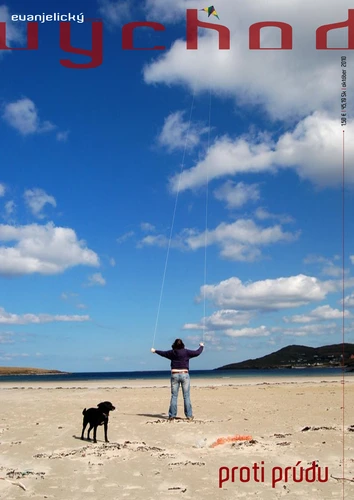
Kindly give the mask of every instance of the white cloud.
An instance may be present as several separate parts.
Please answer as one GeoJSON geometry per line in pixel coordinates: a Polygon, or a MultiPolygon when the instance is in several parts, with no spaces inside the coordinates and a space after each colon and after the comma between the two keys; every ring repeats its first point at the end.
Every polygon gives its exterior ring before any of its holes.
{"type": "Polygon", "coordinates": [[[99,8],[98,10],[103,19],[110,27],[117,26],[124,24],[124,22],[128,20],[131,14],[131,5],[128,0],[124,1],[124,0],[115,1],[109,0],[98,0],[99,8]]]}
{"type": "Polygon", "coordinates": [[[5,210],[6,216],[11,216],[13,213],[15,209],[16,205],[14,201],[12,200],[11,200],[5,203],[5,210]]]}
{"type": "Polygon", "coordinates": [[[60,142],[66,142],[68,138],[69,132],[70,131],[65,131],[63,132],[57,132],[56,137],[56,139],[60,142]]]}
{"type": "Polygon", "coordinates": [[[87,286],[94,286],[98,285],[103,286],[106,284],[106,280],[103,277],[101,273],[95,273],[92,275],[88,277],[89,282],[87,286]]]}
{"type": "Polygon", "coordinates": [[[34,102],[27,98],[23,98],[15,102],[9,103],[5,106],[3,118],[8,124],[14,128],[21,134],[25,136],[27,135],[47,132],[52,130],[56,127],[51,122],[39,120],[38,112],[34,102]]]}
{"type": "MultiPolygon", "coordinates": [[[[144,76],[147,83],[181,84],[200,92],[209,90],[211,85],[216,95],[227,95],[234,99],[238,105],[245,105],[260,108],[264,107],[272,118],[302,118],[317,109],[327,109],[337,113],[338,103],[338,61],[331,51],[316,51],[315,40],[316,29],[321,25],[336,22],[342,22],[348,18],[348,10],[351,6],[349,0],[337,0],[335,13],[331,0],[314,0],[306,4],[305,16],[303,0],[295,0],[290,4],[281,0],[271,0],[267,2],[260,0],[240,3],[224,2],[217,9],[221,20],[208,19],[201,13],[197,13],[201,20],[228,27],[231,34],[231,50],[218,50],[218,36],[215,30],[200,29],[198,50],[186,50],[186,41],[178,40],[167,50],[145,67],[144,76]],[[257,21],[285,21],[293,26],[293,50],[249,50],[249,27],[257,21]]],[[[186,18],[185,8],[196,9],[196,4],[191,0],[172,4],[161,0],[147,0],[147,6],[160,22],[175,22],[186,18]]],[[[263,47],[279,47],[279,29],[263,29],[261,39],[263,47]]],[[[329,34],[329,46],[344,46],[347,30],[337,30],[329,34]]]]}
{"type": "Polygon", "coordinates": [[[43,189],[35,188],[34,189],[26,190],[24,194],[24,198],[27,205],[30,210],[34,216],[38,218],[42,219],[46,216],[41,212],[46,204],[49,204],[56,208],[56,201],[54,197],[47,194],[43,189]]]}
{"type": "Polygon", "coordinates": [[[231,181],[228,181],[220,187],[214,191],[214,195],[216,199],[223,201],[227,203],[228,208],[238,208],[244,205],[250,201],[255,202],[259,200],[260,196],[259,188],[257,184],[246,184],[242,182],[237,183],[237,184],[231,181]]]}
{"type": "Polygon", "coordinates": [[[74,297],[78,297],[78,294],[77,293],[67,292],[63,292],[61,295],[61,299],[64,300],[69,300],[74,297]]]}
{"type": "Polygon", "coordinates": [[[6,312],[5,309],[0,307],[0,324],[11,324],[15,325],[34,324],[39,324],[53,322],[81,322],[90,320],[90,316],[70,315],[61,315],[39,314],[15,314],[6,312]]]}
{"type": "MultiPolygon", "coordinates": [[[[345,21],[348,17],[348,9],[352,7],[349,0],[337,0],[335,13],[330,0],[313,0],[306,5],[306,16],[304,10],[303,0],[295,0],[290,4],[281,0],[255,1],[240,4],[225,2],[217,8],[222,21],[202,18],[204,13],[197,13],[200,19],[214,24],[227,26],[231,33],[231,50],[218,50],[218,34],[213,30],[200,29],[198,50],[187,50],[185,40],[179,40],[144,67],[144,79],[147,84],[183,85],[194,92],[207,93],[211,87],[215,99],[229,97],[236,103],[238,110],[257,113],[266,111],[271,119],[283,120],[283,135],[272,140],[249,137],[222,137],[216,140],[206,156],[193,167],[182,172],[180,190],[193,189],[206,183],[206,170],[210,180],[245,173],[272,173],[284,168],[294,170],[300,178],[308,180],[319,187],[340,186],[342,179],[337,167],[342,145],[342,133],[338,106],[339,98],[337,81],[340,76],[337,57],[338,51],[325,50],[320,51],[315,48],[316,29],[323,24],[345,21]],[[249,27],[256,22],[274,19],[289,23],[293,28],[293,50],[249,50],[249,27]]],[[[160,0],[147,0],[145,8],[161,22],[179,22],[185,20],[187,8],[196,9],[195,1],[187,0],[173,4],[160,0]]],[[[339,29],[329,32],[329,47],[345,47],[347,43],[347,29],[339,29]]],[[[280,32],[277,28],[265,28],[261,36],[263,46],[279,46],[280,32]]],[[[349,121],[346,128],[346,156],[348,165],[354,162],[354,144],[350,139],[354,131],[354,124],[349,121]]],[[[354,185],[354,169],[348,169],[346,180],[348,188],[354,185]]],[[[179,178],[178,174],[171,179],[172,190],[177,190],[179,178]]],[[[348,113],[354,109],[354,103],[348,101],[348,113]]]]}
{"type": "MultiPolygon", "coordinates": [[[[0,22],[6,22],[6,45],[13,48],[14,43],[22,43],[24,40],[24,34],[20,26],[21,23],[13,23],[11,20],[11,16],[8,7],[5,5],[0,5],[0,22]]],[[[12,53],[12,51],[2,50],[4,51],[0,51],[0,60],[2,55],[12,53]]]]}
{"type": "MultiPolygon", "coordinates": [[[[294,130],[284,133],[274,144],[269,141],[263,142],[255,142],[247,136],[232,138],[225,136],[217,140],[210,148],[205,157],[194,166],[175,175],[170,180],[171,191],[193,189],[205,184],[207,170],[209,181],[239,174],[250,173],[273,173],[281,169],[294,169],[300,178],[309,180],[319,187],[341,186],[342,178],[337,167],[337,159],[342,155],[342,131],[337,118],[331,118],[323,111],[317,111],[297,124],[294,130]]],[[[354,143],[347,141],[346,154],[348,165],[354,160],[354,143]]],[[[354,184],[354,169],[347,169],[346,182],[349,187],[354,184]]],[[[346,131],[349,138],[354,134],[354,124],[349,122],[346,131]]]]}
{"type": "MultiPolygon", "coordinates": [[[[221,256],[230,260],[245,261],[252,261],[260,257],[261,253],[259,247],[281,242],[290,242],[294,241],[298,238],[299,233],[295,234],[283,231],[280,225],[265,228],[258,226],[251,219],[239,219],[235,222],[230,224],[224,223],[219,224],[214,230],[208,230],[207,235],[207,245],[216,244],[221,248],[221,256]]],[[[205,246],[205,232],[192,235],[187,238],[187,243],[191,249],[195,250],[205,246]]]]}
{"type": "Polygon", "coordinates": [[[115,267],[116,266],[116,262],[114,258],[110,258],[109,262],[111,266],[111,267],[115,267]]]}
{"type": "Polygon", "coordinates": [[[185,324],[183,327],[184,330],[204,330],[204,324],[205,326],[205,330],[208,331],[223,330],[231,328],[235,326],[247,324],[249,323],[253,315],[250,311],[240,311],[229,309],[225,309],[214,312],[211,316],[202,319],[200,323],[196,324],[185,324]]]}
{"type": "Polygon", "coordinates": [[[87,309],[87,306],[84,304],[80,303],[75,306],[79,309],[87,309]]]}
{"type": "Polygon", "coordinates": [[[29,357],[29,354],[27,353],[8,353],[0,352],[0,360],[5,361],[11,361],[16,358],[25,358],[29,357]]]}
{"type": "Polygon", "coordinates": [[[14,333],[12,332],[0,332],[0,344],[11,344],[15,343],[14,337],[14,333]]]}
{"type": "MultiPolygon", "coordinates": [[[[253,261],[262,257],[260,247],[281,242],[291,242],[296,240],[299,236],[299,232],[294,234],[289,232],[284,232],[280,225],[265,228],[258,226],[251,219],[239,219],[235,222],[230,224],[224,223],[219,224],[215,229],[207,230],[207,239],[205,233],[190,229],[184,229],[170,241],[171,248],[175,248],[183,251],[190,250],[194,251],[211,245],[217,245],[220,249],[221,256],[227,259],[238,261],[253,261]]],[[[169,238],[161,234],[159,235],[149,235],[145,237],[139,242],[138,247],[149,246],[167,247],[169,243],[169,238]]]]}
{"type": "Polygon", "coordinates": [[[260,337],[269,336],[271,333],[267,327],[263,325],[262,326],[254,328],[246,328],[235,330],[237,329],[227,329],[225,330],[225,334],[230,337],[260,337]]]}
{"type": "MultiPolygon", "coordinates": [[[[322,264],[323,266],[320,272],[323,275],[329,276],[334,278],[338,278],[343,276],[343,268],[335,264],[341,258],[336,255],[331,259],[323,257],[324,256],[309,254],[304,260],[304,264],[322,264]]],[[[347,275],[349,274],[349,270],[344,268],[344,274],[347,275]]]]}
{"type": "Polygon", "coordinates": [[[255,212],[255,217],[260,220],[264,220],[273,219],[278,220],[282,223],[285,224],[294,222],[294,220],[291,216],[283,214],[274,214],[269,212],[260,206],[255,212]]]}
{"type": "MultiPolygon", "coordinates": [[[[354,293],[352,293],[344,298],[344,303],[345,307],[354,308],[354,293]]],[[[343,304],[343,300],[339,301],[343,304]]]]}
{"type": "Polygon", "coordinates": [[[189,249],[185,241],[185,234],[183,230],[182,233],[174,238],[170,239],[164,235],[149,235],[143,238],[137,245],[138,248],[141,248],[145,246],[156,246],[162,248],[167,248],[170,243],[170,248],[178,249],[184,251],[189,249]]]}
{"type": "Polygon", "coordinates": [[[151,232],[155,231],[155,226],[150,223],[146,222],[144,222],[140,224],[140,226],[141,230],[145,232],[151,232]]]}
{"type": "MultiPolygon", "coordinates": [[[[288,323],[306,323],[314,321],[342,319],[343,315],[343,311],[336,309],[331,308],[329,305],[325,305],[316,308],[309,313],[308,314],[296,315],[289,317],[284,317],[283,320],[288,323]]],[[[344,312],[345,317],[351,317],[350,313],[347,311],[344,312]]]]}
{"type": "Polygon", "coordinates": [[[45,225],[32,224],[22,226],[0,225],[0,245],[0,275],[7,276],[17,276],[37,273],[45,275],[52,275],[61,273],[70,268],[79,265],[99,267],[99,259],[97,254],[88,248],[84,240],[78,240],[75,231],[69,228],[55,227],[52,222],[45,225]],[[4,243],[17,242],[12,246],[4,246],[4,243]]]}
{"type": "Polygon", "coordinates": [[[198,145],[203,135],[207,133],[209,129],[198,124],[193,124],[190,120],[186,121],[184,119],[184,112],[180,111],[172,113],[166,118],[161,132],[158,137],[159,144],[168,148],[168,150],[173,151],[179,149],[184,149],[185,147],[189,149],[198,145]]]}
{"type": "Polygon", "coordinates": [[[321,282],[316,278],[300,274],[300,275],[260,281],[244,284],[237,277],[233,277],[221,282],[216,285],[207,285],[201,287],[199,301],[203,299],[205,293],[206,299],[212,301],[216,306],[226,308],[232,308],[240,310],[253,310],[274,311],[289,308],[297,307],[325,299],[328,293],[333,292],[337,290],[337,284],[330,282],[321,282]]]}
{"type": "Polygon", "coordinates": [[[0,183],[0,197],[3,197],[5,195],[6,189],[5,185],[0,183]]]}
{"type": "Polygon", "coordinates": [[[126,241],[136,234],[132,231],[129,231],[116,239],[117,243],[120,244],[126,241]]]}
{"type": "Polygon", "coordinates": [[[341,330],[337,323],[331,322],[333,323],[325,323],[306,325],[290,327],[291,328],[283,328],[275,327],[271,329],[273,333],[279,333],[285,336],[290,336],[301,337],[313,335],[328,335],[332,337],[332,342],[337,343],[340,341],[339,336],[341,330]]]}

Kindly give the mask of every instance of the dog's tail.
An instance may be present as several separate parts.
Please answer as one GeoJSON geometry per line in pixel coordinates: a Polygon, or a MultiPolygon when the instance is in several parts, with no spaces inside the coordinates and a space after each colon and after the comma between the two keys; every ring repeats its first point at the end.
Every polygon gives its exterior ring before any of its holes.
{"type": "Polygon", "coordinates": [[[82,415],[85,415],[86,411],[86,408],[85,408],[82,413],[82,415]]]}

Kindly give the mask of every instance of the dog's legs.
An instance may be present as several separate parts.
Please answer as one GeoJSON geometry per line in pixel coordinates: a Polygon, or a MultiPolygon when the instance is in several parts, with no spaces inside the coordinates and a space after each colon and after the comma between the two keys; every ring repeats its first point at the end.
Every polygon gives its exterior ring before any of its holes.
{"type": "Polygon", "coordinates": [[[90,425],[87,436],[87,440],[89,441],[91,440],[90,437],[90,433],[93,428],[94,428],[94,436],[95,434],[96,427],[95,429],[94,426],[90,424],[90,425]]]}
{"type": "Polygon", "coordinates": [[[104,430],[105,438],[105,442],[109,442],[108,440],[107,433],[108,425],[108,421],[107,419],[104,423],[104,430]]]}
{"type": "Polygon", "coordinates": [[[84,420],[86,419],[84,417],[83,423],[83,427],[81,437],[82,441],[84,438],[84,432],[87,426],[88,422],[84,420]]]}
{"type": "Polygon", "coordinates": [[[81,440],[84,440],[84,432],[86,428],[86,425],[88,424],[83,425],[83,427],[81,436],[81,440]]]}
{"type": "Polygon", "coordinates": [[[95,426],[94,429],[94,440],[93,438],[94,443],[97,443],[96,436],[97,430],[97,426],[95,426]]]}

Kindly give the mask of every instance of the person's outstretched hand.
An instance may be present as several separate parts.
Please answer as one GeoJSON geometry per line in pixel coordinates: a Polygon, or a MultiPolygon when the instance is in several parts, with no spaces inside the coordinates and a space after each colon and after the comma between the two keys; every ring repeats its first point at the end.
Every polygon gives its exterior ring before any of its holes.
{"type": "Polygon", "coordinates": [[[151,348],[151,352],[154,353],[157,351],[153,348],[151,348]]]}
{"type": "Polygon", "coordinates": [[[199,345],[204,347],[204,343],[202,342],[201,341],[199,345]]]}

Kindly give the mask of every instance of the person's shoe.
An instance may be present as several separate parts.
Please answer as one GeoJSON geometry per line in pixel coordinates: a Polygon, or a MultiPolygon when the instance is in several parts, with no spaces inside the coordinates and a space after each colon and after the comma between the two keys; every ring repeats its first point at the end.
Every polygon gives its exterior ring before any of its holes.
{"type": "Polygon", "coordinates": [[[194,419],[194,417],[193,416],[185,418],[189,421],[195,420],[194,419]]]}
{"type": "Polygon", "coordinates": [[[169,416],[168,421],[172,421],[175,420],[175,417],[170,417],[169,416]]]}

